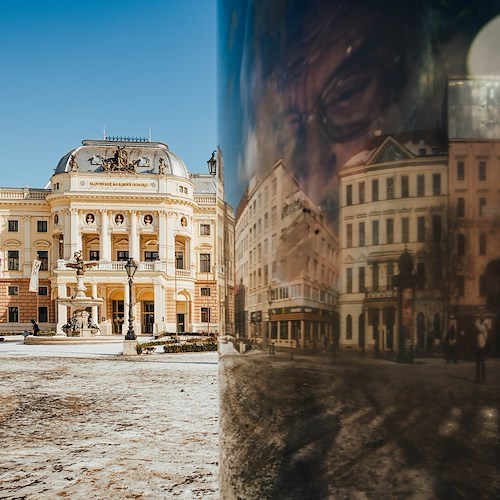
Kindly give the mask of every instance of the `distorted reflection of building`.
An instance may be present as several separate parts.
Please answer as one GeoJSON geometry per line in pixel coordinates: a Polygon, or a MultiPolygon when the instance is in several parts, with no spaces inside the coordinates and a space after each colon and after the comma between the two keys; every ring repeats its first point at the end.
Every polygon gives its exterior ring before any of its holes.
{"type": "Polygon", "coordinates": [[[251,180],[236,210],[235,239],[235,253],[236,281],[239,285],[236,300],[237,334],[251,339],[258,343],[272,343],[277,346],[319,348],[327,346],[338,337],[337,315],[338,247],[337,238],[323,211],[309,200],[302,190],[297,180],[280,159],[264,176],[255,175],[251,180]]]}
{"type": "Polygon", "coordinates": [[[453,77],[448,83],[449,163],[449,195],[451,219],[454,223],[458,253],[463,254],[466,264],[457,273],[451,303],[450,315],[458,333],[460,354],[473,356],[475,351],[476,321],[485,318],[490,329],[490,352],[500,353],[500,117],[500,76],[475,78],[453,77]]]}
{"type": "Polygon", "coordinates": [[[441,250],[446,220],[447,164],[446,143],[439,143],[432,132],[377,137],[362,151],[349,160],[339,171],[340,208],[339,229],[341,252],[342,283],[340,293],[341,346],[345,348],[385,350],[397,350],[397,292],[391,280],[397,272],[398,259],[405,249],[413,256],[417,276],[412,331],[413,343],[422,350],[431,348],[435,340],[442,336],[444,305],[442,299],[442,283],[439,277],[441,250]]]}
{"type": "Polygon", "coordinates": [[[126,333],[129,307],[133,307],[134,331],[138,334],[155,334],[163,331],[226,332],[233,323],[233,241],[234,221],[233,210],[224,201],[222,160],[218,151],[216,174],[190,173],[181,159],[164,144],[146,139],[107,138],[100,140],[86,140],[62,158],[45,189],[16,188],[0,190],[1,223],[0,244],[1,269],[0,282],[3,311],[0,320],[1,330],[22,331],[34,317],[44,329],[54,329],[59,333],[68,320],[67,306],[57,303],[57,299],[72,296],[75,283],[75,273],[65,265],[79,249],[85,260],[99,262],[84,275],[87,295],[105,298],[103,305],[91,309],[92,322],[100,325],[102,335],[126,333]],[[124,266],[130,257],[139,264],[134,278],[133,303],[129,306],[128,287],[124,266]],[[28,292],[33,259],[41,260],[38,293],[28,292]]]}

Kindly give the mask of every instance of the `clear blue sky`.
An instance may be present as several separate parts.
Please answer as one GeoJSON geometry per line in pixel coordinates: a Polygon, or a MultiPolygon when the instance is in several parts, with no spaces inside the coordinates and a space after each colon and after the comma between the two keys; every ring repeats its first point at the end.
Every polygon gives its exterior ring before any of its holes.
{"type": "Polygon", "coordinates": [[[216,0],[0,0],[0,187],[44,187],[61,157],[84,139],[100,139],[105,124],[107,135],[146,137],[151,127],[152,140],[166,143],[172,151],[181,157],[191,172],[206,172],[206,161],[217,146],[216,131],[216,0]]]}

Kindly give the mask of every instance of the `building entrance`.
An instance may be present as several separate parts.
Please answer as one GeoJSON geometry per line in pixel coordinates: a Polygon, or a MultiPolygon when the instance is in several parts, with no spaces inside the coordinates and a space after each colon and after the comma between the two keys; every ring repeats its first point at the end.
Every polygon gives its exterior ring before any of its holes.
{"type": "Polygon", "coordinates": [[[124,300],[112,300],[112,329],[113,334],[122,334],[122,327],[124,320],[124,300]]]}
{"type": "Polygon", "coordinates": [[[147,334],[153,334],[154,316],[154,301],[144,301],[142,304],[143,311],[142,318],[142,333],[147,334]]]}
{"type": "Polygon", "coordinates": [[[177,333],[184,333],[185,331],[185,314],[181,313],[178,313],[177,316],[177,333]]]}

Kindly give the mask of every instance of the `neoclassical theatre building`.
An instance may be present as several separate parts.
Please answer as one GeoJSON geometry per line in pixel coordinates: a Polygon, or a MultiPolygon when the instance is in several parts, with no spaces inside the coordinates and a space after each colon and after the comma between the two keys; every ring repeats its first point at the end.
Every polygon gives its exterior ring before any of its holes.
{"type": "Polygon", "coordinates": [[[54,330],[59,333],[68,320],[69,309],[57,299],[73,296],[76,283],[75,270],[65,266],[80,249],[85,260],[96,262],[85,273],[86,295],[104,298],[103,306],[94,306],[90,312],[93,323],[99,323],[101,335],[126,333],[129,308],[132,307],[135,333],[149,335],[161,332],[229,332],[232,322],[234,220],[232,208],[224,202],[222,159],[219,150],[209,163],[212,170],[209,174],[190,173],[181,159],[165,144],[144,139],[106,138],[102,140],[85,140],[61,159],[45,189],[19,188],[0,188],[0,330],[5,331],[20,331],[30,327],[30,319],[37,319],[42,330],[54,330]],[[124,267],[130,256],[139,264],[134,278],[132,302],[130,307],[127,276],[124,267]],[[37,291],[28,291],[34,259],[41,261],[37,291]]]}

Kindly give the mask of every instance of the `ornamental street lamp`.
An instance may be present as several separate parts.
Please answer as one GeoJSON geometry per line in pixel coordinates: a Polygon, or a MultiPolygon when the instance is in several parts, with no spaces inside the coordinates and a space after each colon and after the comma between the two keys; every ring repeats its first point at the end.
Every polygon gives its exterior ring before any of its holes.
{"type": "Polygon", "coordinates": [[[413,353],[413,327],[414,305],[414,292],[416,285],[416,280],[417,276],[413,274],[413,259],[405,247],[404,251],[400,256],[398,260],[399,275],[393,276],[393,284],[398,288],[398,346],[397,361],[404,363],[412,363],[414,358],[413,353]]]}
{"type": "Polygon", "coordinates": [[[137,338],[134,332],[133,324],[132,319],[132,291],[133,279],[138,266],[135,261],[131,258],[129,258],[125,266],[125,269],[128,277],[129,289],[129,316],[128,320],[129,324],[127,334],[126,332],[125,340],[136,340],[137,338]]]}
{"type": "Polygon", "coordinates": [[[215,157],[216,150],[214,150],[211,157],[207,162],[209,172],[211,175],[215,175],[216,173],[216,167],[217,161],[215,157]]]}

